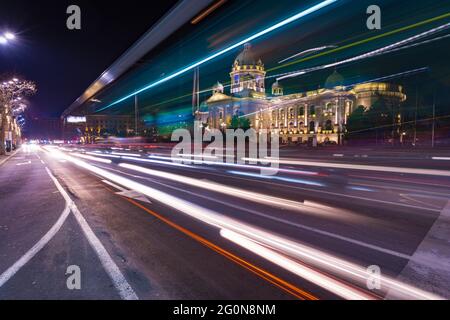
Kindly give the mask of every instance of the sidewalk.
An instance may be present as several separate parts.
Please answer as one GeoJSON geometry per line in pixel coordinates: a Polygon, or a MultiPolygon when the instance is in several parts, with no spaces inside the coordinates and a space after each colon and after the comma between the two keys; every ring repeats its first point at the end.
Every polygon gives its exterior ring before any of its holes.
{"type": "Polygon", "coordinates": [[[18,152],[22,149],[20,147],[14,151],[9,153],[6,155],[0,155],[0,165],[1,167],[4,163],[18,152]]]}

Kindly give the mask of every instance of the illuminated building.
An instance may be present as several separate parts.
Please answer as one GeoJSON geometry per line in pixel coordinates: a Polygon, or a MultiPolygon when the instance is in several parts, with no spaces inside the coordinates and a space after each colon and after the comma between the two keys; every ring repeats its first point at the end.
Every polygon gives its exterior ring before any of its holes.
{"type": "Polygon", "coordinates": [[[125,136],[134,135],[135,125],[135,121],[133,115],[109,115],[92,114],[84,116],[70,116],[65,119],[64,128],[64,140],[70,140],[81,141],[87,143],[93,143],[100,137],[104,135],[114,135],[125,136]]]}
{"type": "Polygon", "coordinates": [[[369,109],[382,97],[388,105],[397,106],[407,98],[401,86],[388,83],[363,83],[349,88],[344,86],[344,78],[335,70],[326,80],[323,87],[316,90],[285,95],[282,85],[277,80],[271,85],[271,96],[266,96],[265,85],[265,69],[261,59],[254,56],[250,44],[245,44],[243,51],[235,58],[230,75],[230,95],[225,94],[223,84],[217,83],[212,90],[212,96],[203,103],[196,114],[198,119],[204,122],[210,128],[216,128],[220,129],[233,128],[233,119],[247,119],[246,124],[258,131],[262,129],[276,131],[280,134],[280,138],[284,143],[291,142],[318,144],[325,143],[342,143],[349,115],[359,106],[363,106],[365,110],[369,109]]]}

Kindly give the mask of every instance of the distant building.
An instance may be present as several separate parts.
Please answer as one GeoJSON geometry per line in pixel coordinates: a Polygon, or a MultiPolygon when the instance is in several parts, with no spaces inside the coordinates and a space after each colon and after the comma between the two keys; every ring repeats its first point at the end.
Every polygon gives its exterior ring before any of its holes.
{"type": "Polygon", "coordinates": [[[80,116],[70,116],[65,118],[64,127],[64,139],[66,140],[79,141],[87,143],[93,143],[98,138],[106,136],[127,136],[134,135],[135,127],[135,123],[134,116],[130,115],[124,115],[90,114],[92,115],[80,116]]]}
{"type": "Polygon", "coordinates": [[[375,102],[382,97],[388,104],[397,105],[406,99],[401,86],[388,83],[366,83],[354,86],[351,90],[344,87],[344,78],[335,70],[326,80],[322,89],[285,95],[281,84],[277,80],[271,85],[271,96],[266,96],[265,83],[265,69],[261,59],[254,56],[250,44],[245,44],[243,51],[235,58],[230,74],[230,95],[225,94],[223,85],[218,83],[212,87],[212,96],[202,103],[196,114],[196,118],[202,121],[210,128],[224,129],[232,127],[233,119],[248,119],[249,126],[257,130],[266,129],[279,132],[282,142],[310,142],[311,144],[333,142],[341,145],[349,116],[358,106],[363,106],[366,110],[372,107],[375,102]]]}

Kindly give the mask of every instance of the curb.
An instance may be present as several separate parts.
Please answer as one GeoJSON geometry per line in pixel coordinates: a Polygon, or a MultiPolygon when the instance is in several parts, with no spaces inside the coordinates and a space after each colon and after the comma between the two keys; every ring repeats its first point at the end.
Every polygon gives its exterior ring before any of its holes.
{"type": "Polygon", "coordinates": [[[0,161],[0,167],[5,163],[12,157],[20,150],[20,147],[17,149],[9,155],[4,159],[0,161]]]}

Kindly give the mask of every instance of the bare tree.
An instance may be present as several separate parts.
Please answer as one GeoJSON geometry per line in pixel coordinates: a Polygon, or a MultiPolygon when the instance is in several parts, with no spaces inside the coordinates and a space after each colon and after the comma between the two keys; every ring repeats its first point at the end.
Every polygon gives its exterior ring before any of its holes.
{"type": "Polygon", "coordinates": [[[16,124],[15,121],[15,116],[24,110],[25,106],[22,101],[22,97],[31,95],[36,92],[36,86],[34,82],[13,78],[13,79],[1,82],[0,83],[0,130],[1,128],[0,136],[0,155],[6,154],[6,144],[7,138],[6,136],[16,124]]]}

